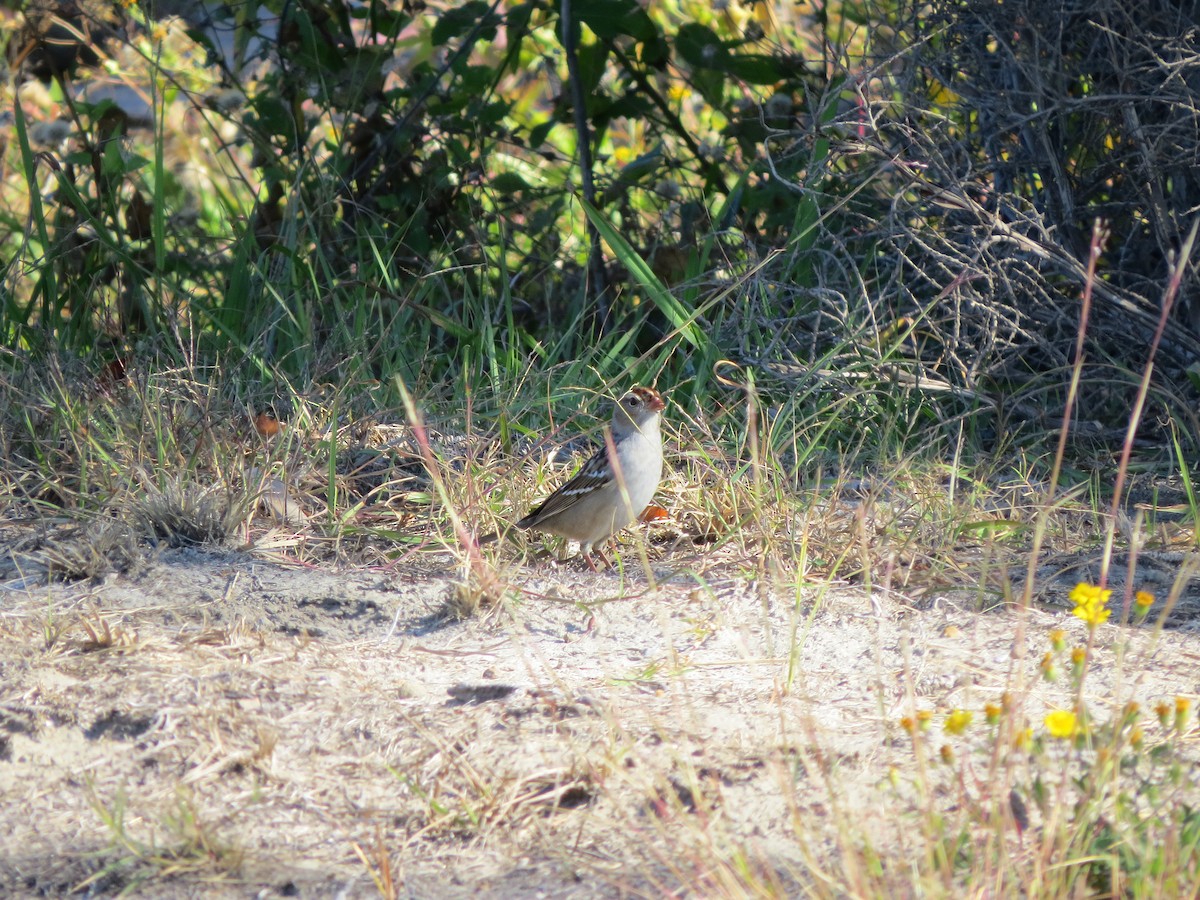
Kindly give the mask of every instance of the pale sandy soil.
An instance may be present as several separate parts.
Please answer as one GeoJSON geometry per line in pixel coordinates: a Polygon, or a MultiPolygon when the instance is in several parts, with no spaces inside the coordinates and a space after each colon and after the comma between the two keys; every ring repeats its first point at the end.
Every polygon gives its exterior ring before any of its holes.
{"type": "MultiPolygon", "coordinates": [[[[1024,630],[1012,609],[983,610],[974,591],[911,598],[880,585],[784,587],[710,560],[703,577],[670,571],[671,557],[655,560],[656,589],[635,563],[624,578],[544,561],[509,573],[516,592],[501,608],[462,622],[442,615],[456,575],[450,557],[384,570],[299,568],[225,550],[166,550],[137,576],[112,576],[103,583],[49,583],[12,553],[5,555],[0,592],[0,895],[61,895],[96,877],[84,891],[94,896],[379,896],[356,845],[373,861],[386,856],[401,897],[599,897],[732,894],[721,873],[740,852],[753,879],[788,896],[819,879],[835,891],[845,875],[842,842],[872,841],[887,865],[902,871],[921,840],[911,827],[921,803],[956,801],[918,798],[912,743],[897,723],[917,707],[942,715],[956,706],[976,711],[976,724],[957,752],[986,762],[989,738],[980,710],[1001,698],[1022,649],[1034,674],[1052,627],[1065,627],[1074,642],[1085,633],[1061,606],[1034,609],[1024,630]]],[[[1194,689],[1200,678],[1200,640],[1186,630],[1112,629],[1089,682],[1088,696],[1100,711],[1133,695],[1144,705],[1194,689]],[[1128,641],[1124,667],[1115,666],[1112,645],[1128,641]]],[[[1031,678],[1025,704],[1034,725],[1068,690],[1031,678]]],[[[983,803],[1001,786],[977,782],[967,789],[983,803]]]]}

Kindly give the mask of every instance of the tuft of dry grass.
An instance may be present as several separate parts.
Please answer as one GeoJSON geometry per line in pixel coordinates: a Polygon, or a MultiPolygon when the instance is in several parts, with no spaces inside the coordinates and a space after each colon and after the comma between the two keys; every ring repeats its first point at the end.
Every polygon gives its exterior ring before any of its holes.
{"type": "Polygon", "coordinates": [[[131,514],[140,527],[153,539],[174,547],[224,543],[237,533],[249,517],[252,503],[244,493],[231,491],[228,485],[201,485],[177,479],[169,479],[161,486],[143,480],[141,495],[131,501],[131,514]]]}
{"type": "Polygon", "coordinates": [[[243,851],[221,839],[216,830],[202,820],[190,792],[181,788],[168,808],[163,811],[157,834],[147,841],[134,836],[127,827],[128,800],[121,791],[111,798],[103,798],[89,785],[92,809],[109,833],[111,841],[108,850],[102,853],[97,871],[73,886],[72,893],[98,889],[105,892],[135,893],[144,886],[202,875],[208,884],[217,884],[237,876],[244,860],[243,851]]]}
{"type": "Polygon", "coordinates": [[[119,573],[134,577],[145,563],[145,552],[139,543],[138,533],[129,523],[120,519],[101,515],[47,542],[36,555],[37,560],[44,566],[49,577],[68,581],[103,578],[111,573],[119,573]]]}

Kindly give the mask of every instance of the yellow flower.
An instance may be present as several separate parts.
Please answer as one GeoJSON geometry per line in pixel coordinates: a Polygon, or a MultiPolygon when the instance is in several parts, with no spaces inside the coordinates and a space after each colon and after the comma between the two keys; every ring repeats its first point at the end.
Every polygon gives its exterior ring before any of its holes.
{"type": "Polygon", "coordinates": [[[928,710],[920,710],[917,714],[917,723],[921,731],[927,731],[933,716],[932,712],[928,710]]]}
{"type": "Polygon", "coordinates": [[[985,704],[985,716],[987,723],[991,726],[998,725],[1002,711],[1002,707],[998,704],[992,703],[985,704]]]}
{"type": "Polygon", "coordinates": [[[1153,593],[1144,590],[1136,592],[1134,597],[1135,603],[1140,609],[1145,609],[1151,606],[1155,600],[1153,593]]]}
{"type": "Polygon", "coordinates": [[[1191,704],[1191,699],[1181,696],[1176,696],[1175,701],[1175,728],[1179,731],[1183,731],[1186,725],[1191,704]]]}
{"type": "Polygon", "coordinates": [[[1025,728],[1016,732],[1013,738],[1013,746],[1018,749],[1024,749],[1028,748],[1032,739],[1032,728],[1025,728]]]}
{"type": "Polygon", "coordinates": [[[1065,639],[1066,635],[1064,629],[1053,629],[1048,636],[1049,640],[1054,651],[1061,652],[1065,647],[1065,639]]]}
{"type": "Polygon", "coordinates": [[[1164,701],[1161,701],[1154,706],[1155,713],[1162,727],[1166,728],[1168,724],[1168,718],[1171,712],[1171,706],[1164,701]]]}
{"type": "Polygon", "coordinates": [[[1141,727],[1136,727],[1131,730],[1129,737],[1130,744],[1134,749],[1138,749],[1142,745],[1144,738],[1144,733],[1141,727]]]}
{"type": "Polygon", "coordinates": [[[1070,739],[1076,732],[1078,722],[1075,713],[1068,711],[1058,710],[1046,715],[1044,724],[1051,736],[1060,739],[1070,739]]]}
{"type": "Polygon", "coordinates": [[[940,756],[943,763],[948,764],[952,764],[954,761],[954,753],[953,749],[950,745],[946,744],[941,746],[940,751],[940,756]]]}
{"type": "Polygon", "coordinates": [[[1093,606],[1095,605],[1084,608],[1077,608],[1074,612],[1075,615],[1085,621],[1091,626],[1095,626],[1104,623],[1111,616],[1111,611],[1103,606],[1093,606]]]}
{"type": "Polygon", "coordinates": [[[1084,582],[1078,582],[1068,597],[1077,605],[1099,602],[1106,602],[1111,592],[1094,585],[1084,582]]]}
{"type": "Polygon", "coordinates": [[[948,733],[954,735],[961,735],[971,723],[973,716],[970,712],[960,709],[955,709],[948,715],[944,725],[944,730],[948,733]]]}
{"type": "Polygon", "coordinates": [[[1070,595],[1070,599],[1076,605],[1072,613],[1092,627],[1099,625],[1108,619],[1111,613],[1107,608],[1107,604],[1111,595],[1111,590],[1081,582],[1075,586],[1070,595]]]}

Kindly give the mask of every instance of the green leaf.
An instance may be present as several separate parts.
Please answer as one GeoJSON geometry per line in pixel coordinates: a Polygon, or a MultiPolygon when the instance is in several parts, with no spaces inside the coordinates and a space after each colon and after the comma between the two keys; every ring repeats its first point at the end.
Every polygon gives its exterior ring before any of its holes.
{"type": "Polygon", "coordinates": [[[479,0],[472,0],[470,2],[448,9],[438,20],[432,31],[430,39],[433,46],[441,46],[453,38],[458,37],[472,29],[483,18],[485,29],[493,29],[500,24],[500,18],[494,14],[489,15],[489,5],[479,0]]]}
{"type": "Polygon", "coordinates": [[[518,174],[513,172],[500,172],[491,179],[491,187],[498,192],[511,194],[517,192],[530,190],[530,186],[527,181],[518,174]]]}
{"type": "Polygon", "coordinates": [[[596,42],[579,48],[577,56],[579,64],[580,80],[585,96],[591,96],[595,91],[605,71],[607,60],[611,46],[603,42],[596,42]]]}
{"type": "Polygon", "coordinates": [[[642,119],[648,118],[655,109],[647,97],[641,94],[631,91],[610,102],[603,102],[596,109],[593,114],[598,124],[606,124],[616,118],[642,119]]]}
{"type": "Polygon", "coordinates": [[[510,7],[506,19],[506,30],[509,44],[514,45],[520,41],[529,25],[530,20],[535,7],[534,2],[526,2],[510,7]]]}
{"type": "Polygon", "coordinates": [[[289,109],[282,101],[271,95],[263,94],[255,97],[253,107],[258,119],[258,123],[263,130],[272,135],[289,135],[294,122],[289,109]]]}
{"type": "Polygon", "coordinates": [[[601,237],[612,249],[614,253],[646,291],[653,303],[682,337],[697,350],[706,350],[707,340],[695,321],[695,314],[687,311],[654,274],[648,265],[617,229],[603,214],[581,199],[584,210],[601,237]]]}
{"type": "Polygon", "coordinates": [[[709,105],[721,109],[724,105],[724,95],[725,77],[718,71],[698,69],[692,72],[691,83],[709,105]]]}
{"type": "Polygon", "coordinates": [[[558,123],[553,120],[549,120],[532,128],[529,133],[529,147],[536,148],[544,144],[550,132],[558,123]]]}
{"type": "Polygon", "coordinates": [[[643,42],[640,46],[640,60],[646,66],[661,70],[665,68],[669,61],[669,43],[660,35],[656,35],[654,40],[643,42]]]}
{"type": "Polygon", "coordinates": [[[1200,362],[1196,362],[1188,366],[1185,372],[1194,389],[1200,390],[1200,362]]]}
{"type": "Polygon", "coordinates": [[[717,34],[705,26],[693,23],[681,27],[676,37],[676,51],[680,58],[694,69],[722,72],[752,84],[774,84],[786,78],[787,74],[779,59],[768,55],[731,53],[730,43],[722,41],[717,34]]]}
{"type": "Polygon", "coordinates": [[[394,40],[407,25],[412,21],[412,17],[405,13],[391,10],[380,3],[373,6],[373,17],[372,21],[377,34],[389,40],[394,40]]]}
{"type": "Polygon", "coordinates": [[[631,37],[640,42],[652,43],[660,39],[657,28],[646,12],[633,0],[578,0],[572,7],[577,20],[587,25],[597,36],[610,41],[623,36],[631,37]]]}
{"type": "Polygon", "coordinates": [[[659,142],[649,151],[640,155],[625,165],[621,170],[620,177],[624,179],[633,180],[648,174],[655,174],[664,166],[663,143],[659,142]]]}
{"type": "Polygon", "coordinates": [[[760,85],[768,85],[783,80],[784,76],[778,63],[772,56],[747,54],[730,56],[725,70],[730,74],[748,83],[760,85]]]}
{"type": "Polygon", "coordinates": [[[714,69],[723,71],[727,69],[731,56],[724,42],[710,29],[705,26],[694,23],[690,23],[681,27],[676,35],[675,46],[677,54],[686,63],[696,69],[714,69]]]}

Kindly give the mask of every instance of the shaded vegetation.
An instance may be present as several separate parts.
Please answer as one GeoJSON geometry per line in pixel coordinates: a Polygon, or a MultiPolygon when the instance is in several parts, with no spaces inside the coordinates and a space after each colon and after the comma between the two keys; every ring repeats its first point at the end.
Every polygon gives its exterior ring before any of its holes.
{"type": "MultiPolygon", "coordinates": [[[[789,7],[669,4],[646,11],[632,1],[364,5],[276,2],[192,10],[190,21],[154,15],[149,7],[34,6],[11,35],[8,54],[18,92],[3,204],[8,252],[3,343],[24,360],[58,347],[120,369],[141,352],[195,364],[218,359],[268,395],[303,393],[313,383],[403,380],[432,400],[447,383],[503,405],[537,372],[563,365],[567,381],[662,377],[697,404],[710,397],[719,360],[755,371],[762,389],[836,405],[849,393],[856,420],[878,435],[947,439],[962,416],[977,420],[984,443],[1037,440],[1061,418],[1089,253],[1099,251],[1081,406],[1100,446],[1123,428],[1166,293],[1168,265],[1187,231],[1195,146],[1192,5],[1156,0],[1135,14],[1120,2],[1041,5],[858,3],[789,7]]],[[[1158,350],[1149,421],[1174,422],[1191,453],[1197,392],[1186,371],[1197,354],[1190,266],[1158,350]]],[[[862,427],[832,436],[831,453],[861,450],[862,427]]]]}

